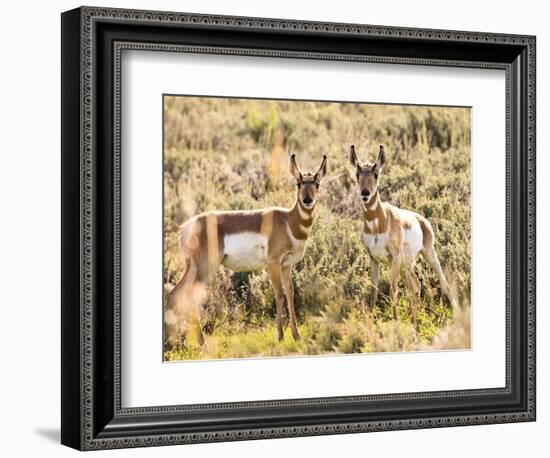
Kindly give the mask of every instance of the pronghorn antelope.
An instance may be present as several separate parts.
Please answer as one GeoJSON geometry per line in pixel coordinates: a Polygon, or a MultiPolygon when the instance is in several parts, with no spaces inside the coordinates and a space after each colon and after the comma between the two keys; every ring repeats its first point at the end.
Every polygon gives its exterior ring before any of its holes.
{"type": "Polygon", "coordinates": [[[325,155],[316,173],[302,173],[297,166],[294,153],[290,159],[290,172],[296,181],[297,191],[296,202],[291,209],[275,207],[249,211],[212,211],[200,214],[190,219],[181,226],[180,247],[186,266],[183,277],[168,295],[165,314],[166,336],[171,347],[177,343],[180,333],[193,327],[200,345],[204,344],[204,337],[200,328],[201,306],[205,296],[206,284],[222,265],[235,272],[246,272],[267,268],[275,295],[278,339],[283,340],[283,325],[282,316],[285,296],[287,302],[291,332],[294,339],[299,339],[294,306],[294,292],[291,277],[291,266],[302,259],[306,243],[314,220],[320,183],[327,172],[327,159],[325,155]]]}
{"type": "Polygon", "coordinates": [[[432,227],[426,218],[417,213],[399,208],[386,202],[381,201],[379,190],[379,176],[383,169],[386,160],[384,148],[381,144],[376,161],[372,163],[359,161],[353,144],[350,148],[350,161],[356,169],[356,176],[363,204],[363,241],[367,248],[371,261],[372,300],[371,308],[375,307],[378,295],[379,267],[380,262],[391,263],[390,299],[392,303],[394,317],[397,318],[397,304],[398,282],[400,272],[404,271],[406,281],[413,294],[412,307],[412,320],[416,324],[417,302],[417,297],[420,291],[420,284],[414,273],[414,265],[419,252],[427,260],[434,270],[438,277],[443,291],[446,295],[454,308],[456,303],[437,256],[434,249],[434,235],[432,227]]]}

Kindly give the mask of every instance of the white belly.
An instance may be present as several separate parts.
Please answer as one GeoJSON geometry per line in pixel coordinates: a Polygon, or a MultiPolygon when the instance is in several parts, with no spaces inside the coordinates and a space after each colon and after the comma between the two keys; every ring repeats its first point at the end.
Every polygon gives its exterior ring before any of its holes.
{"type": "Polygon", "coordinates": [[[224,255],[222,263],[224,266],[236,272],[247,272],[261,269],[266,267],[267,251],[267,237],[256,233],[247,232],[236,234],[226,235],[224,238],[224,255]]]}
{"type": "Polygon", "coordinates": [[[387,261],[389,260],[389,252],[387,247],[389,240],[389,230],[385,233],[375,235],[367,233],[363,233],[363,241],[366,246],[371,257],[380,262],[387,261]]]}
{"type": "MultiPolygon", "coordinates": [[[[418,254],[423,248],[423,236],[421,228],[418,224],[412,224],[410,228],[403,231],[403,238],[401,250],[401,254],[405,263],[412,264],[415,260],[418,254]]],[[[389,236],[389,232],[376,235],[363,233],[363,241],[367,248],[371,257],[380,262],[388,261],[391,259],[388,249],[389,236]]]]}
{"type": "Polygon", "coordinates": [[[410,263],[414,262],[418,254],[423,248],[423,234],[421,228],[419,224],[413,224],[410,229],[405,229],[404,234],[402,252],[403,257],[405,262],[410,263]]]}

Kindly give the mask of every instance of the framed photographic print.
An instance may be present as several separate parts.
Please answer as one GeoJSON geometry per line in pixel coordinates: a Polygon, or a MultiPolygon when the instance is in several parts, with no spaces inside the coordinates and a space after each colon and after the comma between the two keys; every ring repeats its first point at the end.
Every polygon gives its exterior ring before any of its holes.
{"type": "Polygon", "coordinates": [[[62,443],[82,450],[528,421],[535,420],[535,37],[527,36],[83,7],[62,14],[62,443]]]}

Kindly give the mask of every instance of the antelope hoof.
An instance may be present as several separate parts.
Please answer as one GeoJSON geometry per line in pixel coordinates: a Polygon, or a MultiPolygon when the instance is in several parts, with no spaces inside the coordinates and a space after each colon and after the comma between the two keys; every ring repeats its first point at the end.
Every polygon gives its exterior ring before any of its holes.
{"type": "Polygon", "coordinates": [[[284,334],[282,330],[278,330],[277,335],[278,341],[281,342],[284,338],[284,334]]]}
{"type": "Polygon", "coordinates": [[[295,341],[299,341],[301,339],[299,333],[297,329],[292,329],[291,332],[292,336],[295,341]]]}

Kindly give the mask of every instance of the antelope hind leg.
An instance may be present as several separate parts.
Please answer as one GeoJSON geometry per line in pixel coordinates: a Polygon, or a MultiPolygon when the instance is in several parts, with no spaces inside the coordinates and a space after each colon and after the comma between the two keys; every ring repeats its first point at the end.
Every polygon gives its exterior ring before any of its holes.
{"type": "Polygon", "coordinates": [[[185,333],[185,339],[191,344],[201,346],[205,343],[200,322],[202,306],[206,297],[207,291],[205,279],[201,278],[199,270],[193,261],[187,260],[187,267],[181,279],[168,295],[167,300],[164,318],[165,322],[165,334],[169,345],[172,349],[180,343],[180,336],[185,333]]]}
{"type": "Polygon", "coordinates": [[[450,302],[453,309],[457,308],[458,304],[452,293],[452,292],[444,274],[437,256],[433,248],[428,250],[424,254],[426,258],[439,278],[440,284],[443,291],[447,297],[450,302]]]}

